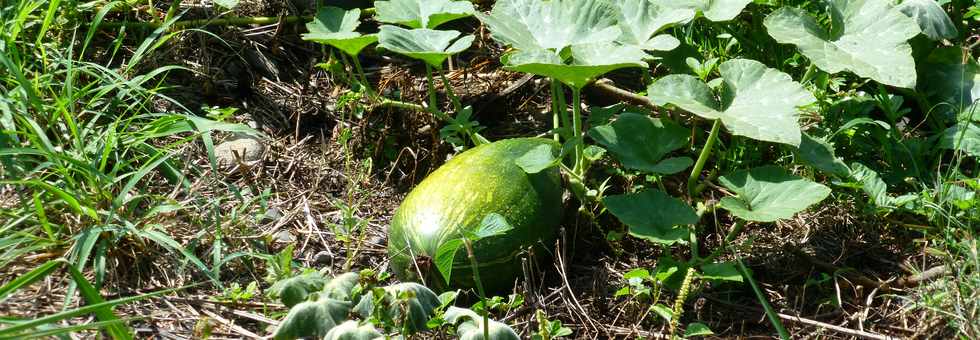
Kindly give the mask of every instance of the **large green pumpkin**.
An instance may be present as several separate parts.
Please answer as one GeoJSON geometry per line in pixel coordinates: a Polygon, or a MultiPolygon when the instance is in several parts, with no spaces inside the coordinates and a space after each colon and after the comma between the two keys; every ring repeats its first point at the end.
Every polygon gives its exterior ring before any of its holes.
{"type": "Polygon", "coordinates": [[[526,173],[514,161],[532,149],[541,145],[558,146],[554,141],[540,138],[519,138],[504,140],[479,146],[458,155],[436,170],[410,192],[396,212],[389,228],[388,251],[395,274],[404,281],[423,281],[436,290],[474,287],[473,276],[465,249],[461,247],[456,254],[449,286],[442,279],[434,262],[437,249],[446,242],[460,237],[462,230],[475,230],[489,213],[497,213],[505,218],[514,228],[504,234],[480,240],[473,245],[483,286],[490,291],[500,291],[511,287],[515,279],[522,273],[520,257],[534,247],[552,245],[562,214],[562,187],[558,169],[552,168],[533,175],[526,173]]]}

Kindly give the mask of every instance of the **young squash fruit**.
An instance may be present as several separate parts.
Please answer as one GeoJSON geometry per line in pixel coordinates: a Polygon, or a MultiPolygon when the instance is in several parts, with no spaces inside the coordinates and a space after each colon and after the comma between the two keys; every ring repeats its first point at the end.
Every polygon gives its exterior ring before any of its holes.
{"type": "Polygon", "coordinates": [[[558,147],[554,141],[541,138],[517,138],[481,145],[458,155],[432,173],[410,192],[394,215],[389,229],[388,250],[393,271],[402,281],[422,281],[437,290],[474,287],[475,283],[465,247],[460,247],[455,256],[449,284],[441,277],[434,261],[439,247],[448,241],[460,238],[464,231],[474,231],[488,214],[495,213],[504,217],[513,228],[503,234],[479,240],[473,246],[483,286],[491,292],[510,288],[522,271],[520,258],[529,248],[553,244],[563,211],[561,178],[556,167],[534,174],[527,173],[514,162],[533,148],[543,145],[558,147]]]}

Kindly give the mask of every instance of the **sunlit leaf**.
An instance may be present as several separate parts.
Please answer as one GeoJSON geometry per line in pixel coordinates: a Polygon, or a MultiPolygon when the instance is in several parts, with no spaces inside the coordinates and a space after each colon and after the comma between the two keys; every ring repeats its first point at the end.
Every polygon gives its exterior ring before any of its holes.
{"type": "Polygon", "coordinates": [[[693,208],[678,199],[658,190],[649,189],[638,193],[604,197],[603,202],[607,210],[619,219],[623,224],[627,225],[632,236],[647,240],[652,242],[664,244],[685,243],[689,239],[690,231],[689,225],[697,223],[698,217],[693,208]]]}
{"type": "Polygon", "coordinates": [[[961,151],[973,157],[980,157],[980,123],[962,123],[948,129],[943,133],[939,143],[940,148],[961,151]]]}
{"type": "Polygon", "coordinates": [[[444,318],[451,324],[458,324],[457,328],[457,335],[460,340],[519,340],[520,338],[515,331],[505,324],[490,319],[485,326],[483,317],[469,309],[454,307],[450,307],[445,313],[444,318]],[[485,327],[489,334],[489,339],[484,339],[484,333],[485,327]]]}
{"type": "Polygon", "coordinates": [[[383,334],[378,331],[372,324],[368,323],[361,325],[356,321],[352,320],[348,320],[330,330],[322,340],[367,340],[386,339],[383,334]]]}
{"type": "Polygon", "coordinates": [[[958,36],[958,32],[954,23],[944,9],[934,0],[904,0],[896,7],[902,12],[908,16],[916,20],[923,34],[933,40],[952,39],[958,36]]]}
{"type": "Polygon", "coordinates": [[[694,18],[696,11],[689,8],[672,8],[659,5],[647,0],[621,0],[613,2],[620,8],[618,24],[623,34],[616,40],[625,45],[633,45],[645,50],[658,50],[663,51],[675,49],[680,43],[676,38],[667,34],[656,34],[667,28],[694,18]]]}
{"type": "Polygon", "coordinates": [[[648,88],[648,95],[657,104],[669,103],[707,119],[720,119],[724,125],[731,133],[759,140],[800,146],[801,138],[800,126],[797,120],[799,107],[811,104],[817,99],[788,75],[752,60],[734,59],[720,65],[719,70],[724,82],[720,97],[715,95],[711,88],[704,82],[690,75],[668,75],[657,81],[648,88]]]}
{"type": "Polygon", "coordinates": [[[469,48],[475,38],[472,34],[460,37],[461,33],[457,31],[449,31],[425,29],[406,29],[389,25],[385,25],[380,28],[379,39],[379,47],[416,59],[421,60],[440,70],[444,61],[451,56],[459,53],[469,48]]]}
{"type": "Polygon", "coordinates": [[[403,25],[412,28],[426,28],[433,29],[446,22],[474,15],[475,11],[472,3],[468,1],[434,0],[391,0],[389,1],[375,1],[374,6],[376,10],[376,18],[379,22],[403,25]]]}
{"type": "Polygon", "coordinates": [[[643,61],[647,56],[644,51],[634,46],[626,46],[608,43],[600,44],[575,45],[570,48],[571,54],[570,61],[565,61],[551,50],[521,50],[505,55],[502,59],[505,69],[513,71],[535,74],[556,79],[571,87],[579,89],[583,88],[600,76],[617,69],[635,67],[648,67],[647,63],[643,61]]]}
{"type": "Polygon", "coordinates": [[[273,338],[279,340],[288,340],[306,337],[322,338],[332,329],[346,320],[351,307],[350,302],[322,297],[316,301],[303,302],[292,307],[279,325],[274,334],[273,338]]]}
{"type": "Polygon", "coordinates": [[[532,0],[498,0],[489,15],[477,13],[481,21],[488,26],[494,39],[503,44],[522,50],[532,50],[547,49],[558,51],[572,45],[608,43],[617,39],[621,32],[617,24],[617,10],[610,2],[603,0],[554,0],[550,1],[532,0]]]}
{"type": "Polygon", "coordinates": [[[823,185],[809,181],[798,176],[789,173],[785,170],[774,166],[768,166],[749,170],[740,171],[718,178],[721,184],[736,194],[736,196],[723,198],[720,202],[720,206],[738,217],[749,221],[764,222],[773,222],[777,220],[791,218],[796,214],[825,199],[830,194],[831,189],[823,185]]]}
{"type": "Polygon", "coordinates": [[[806,134],[802,134],[802,143],[799,146],[798,155],[803,162],[821,171],[840,177],[846,177],[851,172],[842,159],[838,158],[832,145],[828,142],[821,139],[812,137],[806,134]]]}
{"type": "Polygon", "coordinates": [[[699,336],[706,336],[715,334],[709,327],[701,323],[694,322],[687,325],[684,335],[685,338],[689,338],[699,336]]]}
{"type": "Polygon", "coordinates": [[[360,9],[345,10],[337,7],[327,6],[321,8],[312,21],[306,24],[309,33],[303,34],[303,39],[333,46],[352,56],[357,56],[362,49],[378,41],[378,37],[376,34],[363,35],[356,31],[360,23],[360,9]]]}
{"type": "Polygon", "coordinates": [[[710,263],[701,266],[701,278],[707,280],[743,282],[741,273],[737,269],[735,263],[729,262],[723,262],[721,263],[710,263]]]}
{"type": "Polygon", "coordinates": [[[532,174],[537,173],[555,166],[558,164],[559,160],[554,154],[554,148],[550,145],[540,145],[532,149],[522,156],[515,160],[515,163],[527,173],[532,174]]]}
{"type": "Polygon", "coordinates": [[[865,192],[876,206],[881,207],[887,207],[891,205],[891,198],[888,194],[887,189],[887,185],[881,178],[877,172],[870,168],[858,162],[853,162],[850,166],[850,177],[861,185],[861,189],[865,192]]]}
{"type": "Polygon", "coordinates": [[[328,281],[318,271],[299,275],[275,282],[268,290],[268,295],[273,298],[279,298],[282,303],[288,307],[291,307],[307,300],[307,297],[312,293],[320,291],[328,281]]]}
{"type": "Polygon", "coordinates": [[[616,156],[619,161],[627,168],[654,173],[666,174],[673,172],[667,170],[672,170],[680,159],[676,159],[669,164],[660,164],[662,158],[668,154],[685,146],[689,140],[689,131],[677,124],[672,122],[650,117],[648,115],[629,112],[624,112],[613,122],[607,125],[597,126],[589,131],[589,136],[616,156]]]}
{"type": "Polygon", "coordinates": [[[651,0],[656,3],[673,8],[688,9],[695,10],[709,20],[714,21],[728,21],[737,17],[752,0],[651,0]]]}
{"type": "Polygon", "coordinates": [[[887,85],[914,89],[916,82],[916,70],[910,45],[907,41],[920,33],[918,24],[893,6],[889,0],[830,0],[829,5],[834,28],[830,30],[818,23],[816,19],[801,9],[789,7],[780,8],[768,16],[764,23],[770,35],[780,43],[793,44],[820,69],[832,74],[849,70],[859,76],[870,78],[887,85]]]}

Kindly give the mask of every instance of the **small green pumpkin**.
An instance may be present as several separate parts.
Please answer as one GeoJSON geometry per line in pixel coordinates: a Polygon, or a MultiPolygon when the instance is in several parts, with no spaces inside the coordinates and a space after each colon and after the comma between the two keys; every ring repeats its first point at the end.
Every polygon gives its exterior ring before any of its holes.
{"type": "Polygon", "coordinates": [[[463,232],[475,230],[488,214],[495,213],[504,217],[513,228],[503,234],[480,240],[473,245],[482,283],[488,291],[499,291],[512,287],[515,280],[522,272],[520,257],[534,246],[552,246],[563,211],[561,178],[556,167],[534,174],[527,173],[514,162],[533,148],[543,145],[558,146],[554,141],[541,138],[519,138],[499,141],[479,146],[458,155],[436,170],[411,191],[396,212],[389,228],[388,250],[393,271],[402,281],[422,281],[438,290],[474,287],[473,277],[465,248],[460,248],[455,257],[449,286],[441,276],[433,261],[440,246],[450,240],[459,238],[463,232]]]}

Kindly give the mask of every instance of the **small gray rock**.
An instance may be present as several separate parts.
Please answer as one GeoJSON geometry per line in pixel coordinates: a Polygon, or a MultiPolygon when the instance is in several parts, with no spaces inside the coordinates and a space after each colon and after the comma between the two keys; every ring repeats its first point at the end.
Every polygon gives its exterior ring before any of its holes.
{"type": "Polygon", "coordinates": [[[274,207],[268,209],[259,219],[259,223],[265,224],[270,223],[278,222],[283,216],[283,215],[280,209],[274,207]]]}
{"type": "Polygon", "coordinates": [[[314,255],[313,260],[314,263],[319,265],[323,265],[330,264],[331,261],[333,257],[331,254],[325,251],[320,251],[314,255]]]}
{"type": "Polygon", "coordinates": [[[285,230],[280,230],[282,231],[277,232],[273,237],[275,243],[281,243],[286,244],[295,242],[295,238],[289,231],[285,230]]]}
{"type": "Polygon", "coordinates": [[[247,164],[252,164],[262,160],[265,150],[265,146],[259,139],[249,136],[239,135],[216,146],[214,149],[216,160],[220,166],[234,166],[238,164],[236,160],[236,154],[240,157],[243,162],[247,164]]]}

